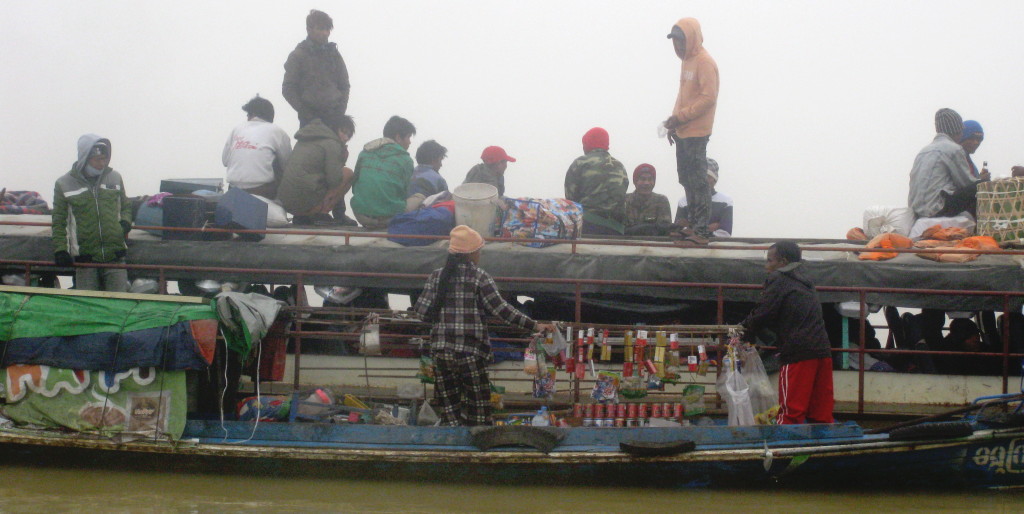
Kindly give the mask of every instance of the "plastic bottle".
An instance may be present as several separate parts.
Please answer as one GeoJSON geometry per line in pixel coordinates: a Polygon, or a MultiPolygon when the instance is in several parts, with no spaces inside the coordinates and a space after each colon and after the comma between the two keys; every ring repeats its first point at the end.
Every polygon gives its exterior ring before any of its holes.
{"type": "Polygon", "coordinates": [[[547,406],[542,406],[534,416],[531,423],[532,426],[550,426],[550,420],[548,414],[547,406]]]}

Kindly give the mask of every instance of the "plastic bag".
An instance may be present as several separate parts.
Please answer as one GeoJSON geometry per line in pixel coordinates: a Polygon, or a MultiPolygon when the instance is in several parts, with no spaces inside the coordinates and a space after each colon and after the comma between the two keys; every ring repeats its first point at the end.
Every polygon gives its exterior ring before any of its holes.
{"type": "Polygon", "coordinates": [[[682,397],[682,401],[684,408],[684,416],[692,416],[701,415],[705,413],[706,409],[704,400],[705,386],[694,384],[689,384],[683,390],[682,397]]]}
{"type": "Polygon", "coordinates": [[[568,345],[566,339],[560,330],[556,330],[546,335],[536,339],[540,343],[536,345],[536,347],[543,350],[546,355],[552,357],[561,353],[568,345]]]}
{"type": "Polygon", "coordinates": [[[360,340],[359,353],[363,355],[373,355],[371,356],[381,355],[381,349],[379,331],[379,315],[375,313],[371,313],[366,318],[360,334],[360,340]]]}
{"type": "Polygon", "coordinates": [[[895,233],[905,236],[909,234],[914,222],[915,216],[909,208],[903,207],[871,206],[866,209],[863,214],[863,230],[869,239],[884,233],[895,233]]]}
{"type": "Polygon", "coordinates": [[[537,356],[532,348],[527,348],[524,353],[523,368],[524,373],[529,375],[536,376],[538,369],[537,356]]]}
{"type": "Polygon", "coordinates": [[[438,423],[439,417],[431,406],[429,402],[424,402],[417,416],[416,424],[420,426],[432,426],[438,423]]]}
{"type": "Polygon", "coordinates": [[[749,395],[752,410],[756,418],[767,420],[774,419],[769,414],[773,407],[777,407],[779,402],[777,393],[767,374],[757,349],[750,345],[743,345],[737,351],[738,358],[742,363],[741,367],[743,376],[749,388],[749,395]]]}
{"type": "Polygon", "coordinates": [[[533,382],[533,396],[536,398],[552,398],[555,392],[556,380],[556,369],[552,366],[546,367],[546,372],[542,370],[538,372],[537,376],[533,382]]]}
{"type": "Polygon", "coordinates": [[[602,371],[597,373],[597,378],[591,396],[596,402],[613,402],[617,401],[619,382],[620,384],[620,377],[618,373],[606,371],[602,371]]]}
{"type": "Polygon", "coordinates": [[[433,361],[431,357],[425,354],[421,354],[420,359],[419,371],[415,376],[420,379],[421,383],[427,383],[431,384],[435,383],[435,369],[433,361]]]}
{"type": "Polygon", "coordinates": [[[736,357],[734,349],[730,347],[728,356],[723,359],[723,368],[717,381],[718,391],[726,403],[728,412],[728,426],[749,426],[754,424],[754,417],[749,394],[750,389],[745,379],[736,366],[736,357]]]}

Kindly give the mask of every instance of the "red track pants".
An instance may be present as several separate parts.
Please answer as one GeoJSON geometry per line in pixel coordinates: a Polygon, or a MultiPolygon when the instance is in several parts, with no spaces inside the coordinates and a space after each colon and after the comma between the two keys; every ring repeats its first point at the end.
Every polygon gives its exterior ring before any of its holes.
{"type": "Polygon", "coordinates": [[[832,368],[833,362],[831,358],[821,358],[801,361],[782,366],[779,377],[779,388],[780,408],[776,422],[780,424],[821,423],[832,423],[834,420],[832,415],[834,406],[832,368]]]}

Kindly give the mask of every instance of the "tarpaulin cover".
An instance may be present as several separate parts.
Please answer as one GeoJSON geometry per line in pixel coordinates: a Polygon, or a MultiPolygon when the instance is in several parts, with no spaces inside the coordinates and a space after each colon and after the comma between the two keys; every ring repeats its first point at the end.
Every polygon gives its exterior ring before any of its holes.
{"type": "MultiPolygon", "coordinates": [[[[260,243],[233,241],[162,241],[148,234],[132,232],[128,262],[134,264],[220,267],[304,271],[303,284],[385,288],[396,292],[421,290],[427,274],[445,264],[446,243],[407,248],[383,239],[333,235],[270,234],[260,243]],[[408,274],[395,278],[325,276],[324,272],[366,272],[408,274]]],[[[755,302],[765,278],[765,242],[750,246],[735,242],[721,243],[740,248],[722,249],[717,242],[703,248],[617,246],[613,245],[561,244],[539,249],[508,243],[490,242],[483,250],[481,264],[498,282],[500,289],[518,294],[573,294],[574,285],[502,279],[511,277],[604,280],[631,282],[680,282],[756,286],[752,289],[722,289],[726,301],[755,302]]],[[[1015,255],[986,255],[967,263],[935,263],[906,253],[884,262],[860,261],[854,253],[815,251],[815,244],[803,244],[806,274],[818,286],[823,302],[858,301],[857,291],[828,291],[829,287],[859,287],[1018,292],[1024,290],[1024,259],[1015,255]]],[[[1003,299],[997,296],[975,296],[906,294],[871,292],[866,301],[876,304],[956,310],[1003,309],[1003,299]]],[[[48,227],[0,227],[0,255],[7,259],[52,261],[52,246],[48,227]]],[[[656,287],[648,285],[623,283],[581,286],[584,296],[615,294],[679,300],[715,300],[717,287],[656,287]]],[[[167,269],[164,275],[170,279],[212,279],[285,284],[297,281],[294,273],[262,274],[251,271],[203,271],[167,269]]],[[[852,251],[864,245],[828,242],[827,246],[849,246],[852,251]]],[[[1020,299],[1012,296],[1009,307],[1020,308],[1020,299]]],[[[47,222],[47,217],[28,217],[47,222]]]]}
{"type": "Polygon", "coordinates": [[[15,364],[36,364],[72,369],[120,371],[132,368],[155,366],[165,370],[203,369],[212,361],[217,330],[216,314],[210,305],[57,295],[31,295],[3,292],[0,296],[0,351],[3,367],[15,364]]]}
{"type": "Polygon", "coordinates": [[[159,371],[152,368],[138,368],[112,373],[101,371],[74,370],[35,365],[15,365],[0,370],[7,403],[1,408],[3,414],[17,423],[53,428],[64,427],[79,431],[124,438],[180,438],[184,428],[187,408],[185,371],[159,371]]]}

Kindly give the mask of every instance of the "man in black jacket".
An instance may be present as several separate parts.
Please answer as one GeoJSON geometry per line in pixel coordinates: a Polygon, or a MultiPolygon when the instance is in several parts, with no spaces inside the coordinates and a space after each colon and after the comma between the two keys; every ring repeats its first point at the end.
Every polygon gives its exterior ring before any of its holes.
{"type": "Polygon", "coordinates": [[[344,61],[335,43],[327,41],[333,29],[333,19],[323,11],[311,10],[306,20],[307,28],[307,38],[298,44],[286,60],[282,92],[288,103],[297,111],[301,128],[314,119],[337,114],[344,115],[347,109],[350,87],[348,71],[344,61]]]}
{"type": "Polygon", "coordinates": [[[768,251],[766,268],[769,273],[758,305],[742,323],[747,338],[751,340],[763,328],[771,329],[775,333],[782,366],[779,378],[780,409],[777,424],[832,423],[833,397],[832,362],[830,355],[830,345],[823,318],[821,304],[814,286],[801,270],[801,250],[795,243],[784,241],[772,245],[768,251]]]}

